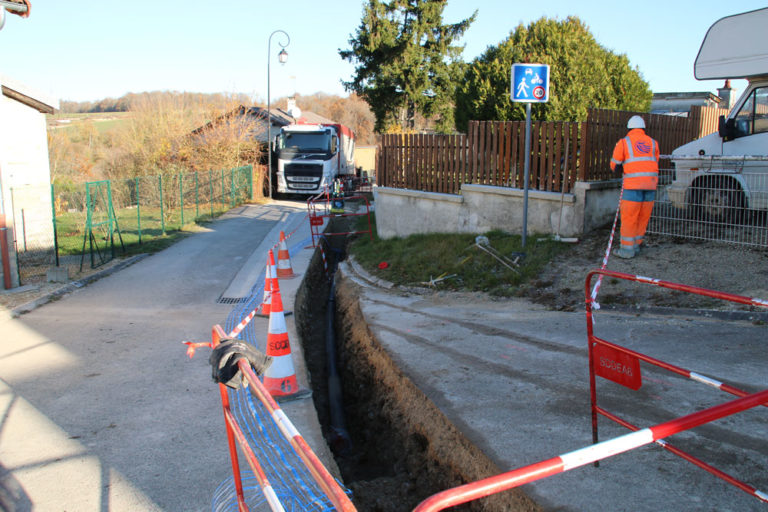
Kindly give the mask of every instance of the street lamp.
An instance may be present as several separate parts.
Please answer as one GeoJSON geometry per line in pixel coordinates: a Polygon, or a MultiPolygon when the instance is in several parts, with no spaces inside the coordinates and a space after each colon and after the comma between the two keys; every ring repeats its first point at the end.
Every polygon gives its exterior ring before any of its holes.
{"type": "Polygon", "coordinates": [[[278,59],[281,64],[285,64],[289,54],[284,50],[290,43],[290,36],[284,31],[278,29],[271,33],[268,40],[267,76],[267,119],[268,135],[267,139],[268,159],[268,170],[269,198],[272,199],[272,161],[271,157],[272,153],[271,126],[271,106],[270,83],[271,40],[274,35],[281,32],[287,38],[287,42],[284,44],[279,41],[278,42],[282,48],[278,55],[278,59]]]}

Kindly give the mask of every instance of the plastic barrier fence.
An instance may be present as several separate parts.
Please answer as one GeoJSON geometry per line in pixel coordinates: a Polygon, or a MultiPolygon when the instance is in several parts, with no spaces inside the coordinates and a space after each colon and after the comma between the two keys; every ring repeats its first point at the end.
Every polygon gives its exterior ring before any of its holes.
{"type": "MultiPolygon", "coordinates": [[[[356,510],[344,491],[326,469],[254,373],[247,361],[241,358],[238,362],[238,367],[248,384],[250,391],[269,412],[272,419],[324,493],[330,500],[336,510],[352,512],[356,510]]],[[[241,449],[271,509],[275,511],[285,511],[273,488],[230,407],[229,393],[225,385],[219,384],[227,430],[228,442],[239,511],[248,511],[242,487],[237,446],[241,449]]],[[[211,345],[215,348],[222,339],[226,338],[226,332],[218,325],[213,328],[211,345]]]]}
{"type": "Polygon", "coordinates": [[[768,494],[734,478],[666,442],[664,438],[752,408],[768,405],[768,389],[751,394],[719,381],[625,348],[596,337],[593,331],[591,280],[596,275],[613,277],[752,306],[768,307],[768,301],[715,291],[649,278],[604,270],[595,270],[588,274],[585,285],[589,357],[591,406],[593,445],[518,469],[440,492],[423,501],[413,512],[434,512],[488,496],[579,467],[652,443],[656,443],[673,453],[734,485],[764,502],[768,502],[768,494]],[[641,429],[598,406],[595,382],[597,376],[606,378],[635,390],[639,388],[639,364],[641,360],[698,382],[709,385],[740,398],[657,425],[641,429]],[[598,443],[597,428],[597,414],[602,415],[633,431],[632,433],[598,443]],[[597,356],[602,354],[614,357],[618,364],[601,366],[595,363],[597,356]],[[637,371],[627,372],[618,370],[631,366],[637,371]]]}
{"type": "MultiPolygon", "coordinates": [[[[768,308],[768,300],[753,298],[640,276],[605,270],[595,270],[588,274],[585,286],[587,300],[586,305],[587,329],[589,348],[590,389],[593,442],[598,443],[598,414],[603,416],[631,430],[637,431],[638,427],[597,405],[596,375],[637,391],[642,385],[641,378],[640,361],[666,370],[696,382],[710,386],[735,396],[742,397],[748,396],[747,392],[718,380],[612,343],[595,336],[590,295],[590,285],[592,277],[597,275],[641,283],[741,304],[768,308]],[[608,364],[599,364],[598,361],[608,361],[608,364]]],[[[764,501],[768,501],[768,495],[763,493],[665,441],[656,441],[660,446],[746,492],[764,501]]]]}
{"type": "Polygon", "coordinates": [[[372,241],[373,239],[370,214],[370,205],[367,198],[362,195],[353,195],[344,197],[344,202],[362,201],[365,206],[365,212],[351,212],[344,209],[344,213],[333,213],[331,210],[331,203],[333,199],[327,191],[307,200],[308,215],[310,223],[312,242],[312,247],[316,247],[316,240],[323,236],[334,236],[363,233],[368,233],[372,241]],[[322,232],[323,225],[325,224],[325,219],[341,217],[358,217],[361,216],[367,216],[368,230],[341,232],[322,232]]]}
{"type": "MultiPolygon", "coordinates": [[[[336,508],[317,480],[315,471],[305,465],[290,439],[286,438],[283,431],[283,422],[276,422],[273,408],[254,394],[254,385],[236,390],[227,389],[231,415],[240,427],[254,454],[263,465],[263,469],[282,505],[288,510],[329,511],[336,508]]],[[[251,290],[247,299],[233,308],[227,320],[224,332],[229,332],[231,337],[237,337],[265,352],[267,335],[258,325],[250,321],[261,303],[264,290],[264,277],[260,277],[251,290]]],[[[246,510],[258,508],[266,499],[262,494],[263,488],[257,471],[240,475],[233,472],[233,477],[222,482],[214,497],[213,510],[217,512],[227,510],[242,510],[239,492],[245,492],[246,510]],[[250,494],[248,487],[250,481],[251,485],[250,494]]],[[[303,249],[311,240],[307,238],[290,243],[288,252],[292,256],[303,249]]],[[[291,240],[299,228],[286,235],[286,240],[291,240]]],[[[279,246],[279,241],[272,247],[273,251],[279,246]]]]}
{"type": "MultiPolygon", "coordinates": [[[[664,438],[746,410],[768,403],[768,389],[760,392],[664,423],[596,444],[518,469],[441,492],[430,497],[416,507],[413,512],[432,512],[441,510],[507,490],[604,459],[660,440],[664,438]]],[[[762,494],[759,498],[768,502],[768,495],[762,494]]]]}
{"type": "MultiPolygon", "coordinates": [[[[215,491],[212,502],[212,511],[219,512],[261,510],[266,503],[272,510],[296,510],[321,512],[335,510],[354,511],[343,487],[333,479],[279,407],[264,385],[251,370],[248,364],[243,360],[247,385],[238,389],[231,389],[219,384],[232,465],[232,476],[221,483],[215,491]],[[247,461],[251,471],[241,471],[238,456],[238,445],[247,461]]],[[[203,347],[213,348],[222,338],[238,338],[264,352],[270,334],[253,322],[254,312],[260,305],[265,286],[264,277],[260,277],[244,301],[235,306],[227,318],[226,330],[218,325],[213,328],[211,342],[186,342],[188,355],[192,357],[197,349],[203,347]]],[[[288,251],[290,255],[304,248],[311,238],[307,237],[290,246],[288,251]]],[[[295,235],[295,230],[272,248],[295,235]]]]}

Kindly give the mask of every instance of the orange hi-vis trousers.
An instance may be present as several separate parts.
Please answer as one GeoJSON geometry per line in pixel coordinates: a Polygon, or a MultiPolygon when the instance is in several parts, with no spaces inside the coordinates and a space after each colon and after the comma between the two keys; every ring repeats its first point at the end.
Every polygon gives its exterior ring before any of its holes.
{"type": "Polygon", "coordinates": [[[620,205],[621,223],[620,236],[622,248],[631,251],[638,249],[643,242],[647,227],[653,207],[655,196],[655,191],[637,190],[625,190],[620,205]]]}

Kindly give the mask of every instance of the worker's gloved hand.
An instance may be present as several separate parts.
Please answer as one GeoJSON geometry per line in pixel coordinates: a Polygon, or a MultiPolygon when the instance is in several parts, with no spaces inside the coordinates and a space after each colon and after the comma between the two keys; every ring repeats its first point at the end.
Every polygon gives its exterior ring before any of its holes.
{"type": "Polygon", "coordinates": [[[246,342],[232,338],[228,338],[221,341],[213,351],[209,359],[212,369],[212,377],[214,381],[235,389],[239,388],[242,380],[237,363],[240,358],[246,358],[254,372],[258,375],[262,375],[271,364],[273,359],[246,342]]]}

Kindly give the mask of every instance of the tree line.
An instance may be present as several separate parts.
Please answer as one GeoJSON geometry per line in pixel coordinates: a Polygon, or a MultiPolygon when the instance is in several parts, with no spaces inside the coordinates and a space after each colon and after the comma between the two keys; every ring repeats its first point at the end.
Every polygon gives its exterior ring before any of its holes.
{"type": "Polygon", "coordinates": [[[349,48],[340,50],[339,56],[355,65],[354,75],[343,84],[348,91],[356,93],[368,103],[376,117],[375,128],[377,132],[407,131],[433,129],[440,132],[466,131],[468,120],[521,120],[525,118],[523,105],[510,100],[510,70],[513,63],[537,63],[550,65],[550,101],[533,105],[533,115],[538,119],[557,121],[584,121],[589,107],[641,111],[648,111],[653,94],[637,67],[632,68],[626,55],[615,53],[600,45],[584,22],[574,16],[559,20],[544,17],[527,25],[519,24],[497,45],[489,46],[483,54],[468,63],[462,61],[460,39],[476,18],[477,10],[461,21],[450,25],[443,22],[443,12],[448,0],[367,0],[360,25],[349,39],[349,48]]]}
{"type": "Polygon", "coordinates": [[[187,103],[210,104],[223,106],[234,102],[238,102],[246,105],[250,104],[250,98],[245,94],[205,93],[166,91],[150,91],[152,92],[128,93],[118,98],[108,98],[92,101],[73,101],[61,100],[60,105],[60,113],[93,113],[126,112],[135,110],[148,101],[159,103],[170,98],[180,96],[184,97],[187,103]]]}

